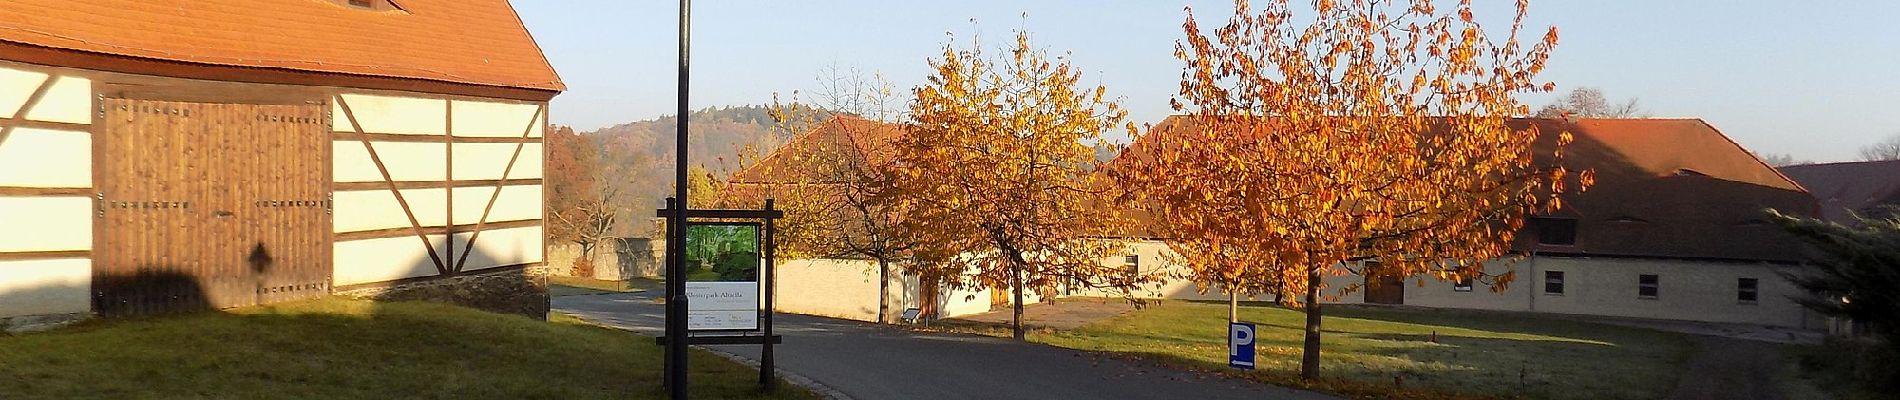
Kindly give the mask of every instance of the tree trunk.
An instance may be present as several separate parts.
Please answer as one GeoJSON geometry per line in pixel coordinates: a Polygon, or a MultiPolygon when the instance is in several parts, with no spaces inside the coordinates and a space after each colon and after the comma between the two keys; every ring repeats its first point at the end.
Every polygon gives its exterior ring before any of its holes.
{"type": "Polygon", "coordinates": [[[1313,380],[1319,378],[1321,337],[1321,306],[1319,301],[1321,277],[1318,269],[1309,272],[1307,289],[1305,295],[1306,306],[1305,313],[1306,319],[1305,324],[1306,328],[1301,365],[1301,378],[1307,380],[1313,380]]]}
{"type": "Polygon", "coordinates": [[[1018,341],[1025,341],[1025,333],[1022,321],[1024,310],[1024,286],[1022,274],[1022,267],[1019,265],[1012,265],[1012,272],[1011,283],[1013,294],[1013,316],[1012,320],[1013,338],[1018,341]]]}
{"type": "Polygon", "coordinates": [[[1229,323],[1235,323],[1240,322],[1238,316],[1238,295],[1235,289],[1236,285],[1230,285],[1228,289],[1229,305],[1229,323]]]}
{"type": "Polygon", "coordinates": [[[879,259],[879,301],[877,321],[880,325],[890,323],[888,320],[889,298],[889,275],[890,269],[888,260],[879,259]]]}

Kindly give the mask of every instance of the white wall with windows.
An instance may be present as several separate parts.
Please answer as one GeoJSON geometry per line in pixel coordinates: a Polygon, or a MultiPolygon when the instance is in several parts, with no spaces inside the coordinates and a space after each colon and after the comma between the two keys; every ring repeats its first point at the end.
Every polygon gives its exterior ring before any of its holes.
{"type": "Polygon", "coordinates": [[[1452,283],[1426,278],[1416,285],[1407,285],[1404,304],[1417,306],[1537,312],[1766,325],[1816,329],[1822,328],[1820,317],[1788,299],[1800,290],[1778,275],[1800,267],[1777,264],[1636,258],[1536,256],[1508,265],[1503,261],[1486,264],[1487,271],[1493,275],[1515,270],[1515,280],[1499,291],[1491,291],[1481,281],[1470,291],[1461,291],[1452,283]]]}

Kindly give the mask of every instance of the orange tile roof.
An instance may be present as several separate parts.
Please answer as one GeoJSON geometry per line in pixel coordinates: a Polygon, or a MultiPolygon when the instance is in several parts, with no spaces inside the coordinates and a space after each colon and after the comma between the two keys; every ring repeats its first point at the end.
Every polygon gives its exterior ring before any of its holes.
{"type": "Polygon", "coordinates": [[[121,0],[0,0],[0,41],[109,55],[222,66],[265,68],[433,81],[558,92],[566,88],[506,0],[396,0],[401,10],[361,10],[327,0],[203,0],[179,1],[121,0]]]}
{"type": "MultiPolygon", "coordinates": [[[[1576,245],[1556,248],[1531,243],[1530,233],[1519,236],[1519,249],[1578,254],[1777,261],[1802,260],[1799,243],[1766,221],[1762,209],[1772,208],[1799,215],[1818,213],[1818,203],[1802,186],[1768,166],[1712,126],[1698,119],[1586,119],[1567,121],[1558,119],[1514,118],[1505,122],[1515,130],[1536,127],[1541,135],[1532,147],[1540,163],[1546,163],[1560,132],[1571,132],[1575,139],[1565,150],[1565,163],[1572,169],[1593,169],[1597,175],[1596,185],[1584,192],[1565,194],[1565,208],[1556,216],[1578,219],[1576,245]]],[[[1148,133],[1131,145],[1108,168],[1150,156],[1153,152],[1166,151],[1167,136],[1199,127],[1192,117],[1171,116],[1150,129],[1148,133]]]]}
{"type": "Polygon", "coordinates": [[[849,115],[840,115],[831,118],[820,125],[794,138],[752,165],[734,174],[730,181],[734,183],[772,184],[797,182],[801,179],[815,179],[796,175],[807,174],[800,165],[800,159],[820,155],[856,156],[861,162],[872,165],[886,163],[895,158],[895,143],[906,133],[902,124],[880,122],[849,115]]]}

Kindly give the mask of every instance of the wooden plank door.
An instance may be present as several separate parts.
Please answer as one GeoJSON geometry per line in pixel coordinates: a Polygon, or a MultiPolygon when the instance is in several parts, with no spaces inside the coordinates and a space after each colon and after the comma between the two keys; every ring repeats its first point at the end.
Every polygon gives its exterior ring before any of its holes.
{"type": "Polygon", "coordinates": [[[102,99],[105,132],[96,139],[98,222],[95,230],[94,301],[96,311],[107,315],[144,314],[242,306],[326,294],[330,272],[326,128],[321,105],[246,105],[122,99],[102,99]]]}
{"type": "Polygon", "coordinates": [[[1382,268],[1378,262],[1367,262],[1364,268],[1366,287],[1364,302],[1372,304],[1389,304],[1396,305],[1403,304],[1405,286],[1403,277],[1399,275],[1389,268],[1382,268]]]}

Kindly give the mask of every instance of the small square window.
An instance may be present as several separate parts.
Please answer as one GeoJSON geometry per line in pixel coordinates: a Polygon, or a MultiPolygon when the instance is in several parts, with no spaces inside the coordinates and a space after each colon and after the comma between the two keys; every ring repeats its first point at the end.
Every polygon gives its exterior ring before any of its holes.
{"type": "Polygon", "coordinates": [[[1544,290],[1545,294],[1557,295],[1561,295],[1565,293],[1564,280],[1564,271],[1546,271],[1545,275],[1544,290]]]}
{"type": "Polygon", "coordinates": [[[1560,218],[1531,218],[1530,222],[1536,233],[1538,243],[1546,245],[1575,245],[1577,224],[1576,219],[1560,218]]]}
{"type": "Polygon", "coordinates": [[[1638,290],[1639,298],[1654,299],[1658,297],[1659,279],[1658,275],[1648,274],[1639,275],[1639,281],[1638,290]]]}
{"type": "Polygon", "coordinates": [[[1470,292],[1473,290],[1473,286],[1471,278],[1467,276],[1461,276],[1454,279],[1453,284],[1453,290],[1456,292],[1470,292]]]}
{"type": "Polygon", "coordinates": [[[1739,302],[1746,303],[1755,303],[1758,301],[1759,289],[1759,281],[1755,278],[1738,278],[1737,285],[1737,298],[1739,302]]]}
{"type": "Polygon", "coordinates": [[[1140,255],[1126,255],[1124,258],[1124,272],[1131,276],[1140,274],[1140,255]]]}

